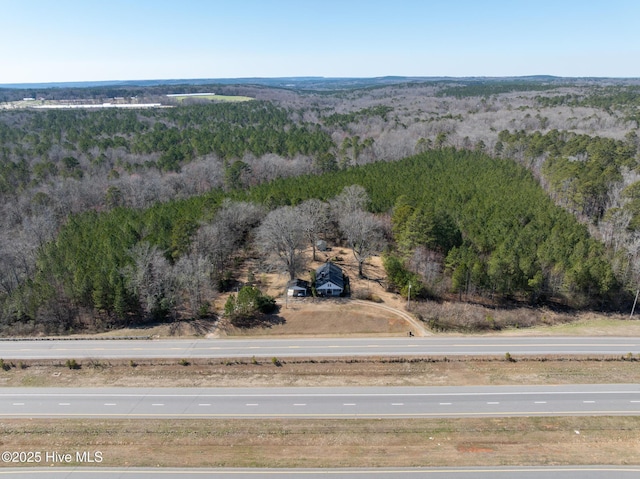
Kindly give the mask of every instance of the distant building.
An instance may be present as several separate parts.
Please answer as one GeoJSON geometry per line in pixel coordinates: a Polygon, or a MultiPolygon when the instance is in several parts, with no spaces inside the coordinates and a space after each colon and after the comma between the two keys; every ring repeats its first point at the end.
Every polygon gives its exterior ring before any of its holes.
{"type": "Polygon", "coordinates": [[[318,295],[325,296],[340,296],[344,291],[344,286],[345,286],[343,273],[341,268],[330,262],[328,262],[316,269],[316,274],[315,287],[318,295]]]}

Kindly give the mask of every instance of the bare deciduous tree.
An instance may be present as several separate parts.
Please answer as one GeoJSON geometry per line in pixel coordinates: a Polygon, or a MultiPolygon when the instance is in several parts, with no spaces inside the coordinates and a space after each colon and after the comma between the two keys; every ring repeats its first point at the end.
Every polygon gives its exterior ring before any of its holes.
{"type": "Polygon", "coordinates": [[[331,208],[337,217],[350,214],[351,212],[365,210],[370,202],[369,196],[364,187],[357,185],[353,185],[343,188],[342,192],[331,200],[330,201],[331,208]]]}
{"type": "Polygon", "coordinates": [[[275,255],[281,265],[285,266],[289,274],[290,279],[294,279],[302,264],[302,253],[305,241],[304,231],[301,222],[299,212],[294,208],[290,206],[285,206],[272,211],[268,214],[258,229],[256,240],[259,248],[264,251],[275,255]]]}
{"type": "Polygon", "coordinates": [[[146,242],[138,244],[132,248],[131,253],[134,264],[127,267],[123,272],[127,280],[128,286],[134,295],[138,298],[141,308],[152,318],[162,318],[168,313],[175,313],[175,308],[177,301],[177,284],[171,266],[159,249],[146,242]]]}
{"type": "Polygon", "coordinates": [[[214,293],[211,278],[211,274],[212,264],[203,255],[190,253],[181,257],[176,263],[173,268],[175,277],[180,286],[193,316],[200,315],[207,306],[208,300],[212,298],[214,293]]]}
{"type": "Polygon", "coordinates": [[[313,260],[316,261],[316,242],[319,238],[319,235],[326,229],[328,224],[327,205],[318,199],[310,199],[297,206],[296,209],[299,212],[301,224],[306,240],[311,244],[313,253],[313,260]]]}
{"type": "Polygon", "coordinates": [[[363,266],[365,261],[374,254],[382,249],[385,243],[383,232],[384,228],[380,220],[371,213],[359,210],[355,210],[348,214],[342,215],[340,219],[340,228],[353,252],[355,258],[358,263],[358,268],[359,276],[363,278],[363,266]]]}

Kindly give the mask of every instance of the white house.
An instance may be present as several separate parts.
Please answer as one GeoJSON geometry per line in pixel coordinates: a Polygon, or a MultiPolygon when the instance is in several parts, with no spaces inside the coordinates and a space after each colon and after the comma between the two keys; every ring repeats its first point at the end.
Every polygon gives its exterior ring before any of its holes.
{"type": "Polygon", "coordinates": [[[317,293],[322,296],[340,296],[344,290],[344,279],[342,269],[330,262],[328,262],[316,269],[316,276],[315,285],[317,293]]]}

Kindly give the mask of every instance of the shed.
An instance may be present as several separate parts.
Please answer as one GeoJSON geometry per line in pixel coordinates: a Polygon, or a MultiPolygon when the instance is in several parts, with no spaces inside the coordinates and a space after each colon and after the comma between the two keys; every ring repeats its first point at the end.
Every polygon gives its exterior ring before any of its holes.
{"type": "Polygon", "coordinates": [[[306,297],[309,290],[309,282],[299,279],[295,279],[288,282],[287,287],[287,296],[292,297],[306,297]]]}

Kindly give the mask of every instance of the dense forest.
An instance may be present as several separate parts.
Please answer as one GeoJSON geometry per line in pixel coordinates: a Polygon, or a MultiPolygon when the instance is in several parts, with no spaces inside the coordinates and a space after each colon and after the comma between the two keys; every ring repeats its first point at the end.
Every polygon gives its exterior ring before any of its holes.
{"type": "MultiPolygon", "coordinates": [[[[252,85],[216,85],[217,93],[251,96],[257,100],[240,103],[194,100],[155,109],[43,110],[23,108],[19,101],[0,111],[0,325],[3,334],[58,333],[72,330],[112,328],[151,320],[217,316],[212,300],[231,284],[244,257],[259,255],[265,271],[278,267],[268,260],[269,225],[288,225],[297,242],[323,237],[352,248],[362,267],[369,255],[384,253],[389,286],[405,294],[409,280],[422,297],[484,298],[494,302],[520,302],[611,309],[626,308],[640,280],[640,207],[637,85],[563,79],[519,81],[417,81],[349,88],[300,90],[252,85]]],[[[103,98],[112,90],[92,88],[87,98],[103,98]]],[[[81,89],[56,95],[64,101],[82,94],[81,89]]],[[[299,266],[292,259],[285,267],[292,273],[299,266]]],[[[181,89],[193,93],[199,87],[191,85],[181,89]]]]}

